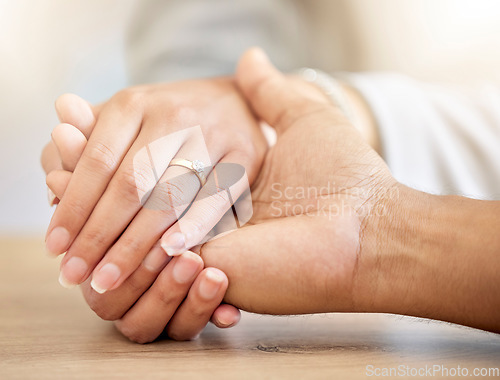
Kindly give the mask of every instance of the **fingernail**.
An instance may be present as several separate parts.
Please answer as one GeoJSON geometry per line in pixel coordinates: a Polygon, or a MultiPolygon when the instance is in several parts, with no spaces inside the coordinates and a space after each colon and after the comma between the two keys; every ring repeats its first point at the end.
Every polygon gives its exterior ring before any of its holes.
{"type": "Polygon", "coordinates": [[[80,283],[88,270],[88,266],[86,262],[82,258],[74,256],[70,258],[64,265],[61,269],[59,279],[61,285],[66,288],[70,288],[80,283]]]}
{"type": "Polygon", "coordinates": [[[48,236],[46,240],[46,247],[47,251],[53,255],[58,255],[66,251],[70,243],[70,235],[68,231],[63,227],[55,227],[48,236]]]}
{"type": "Polygon", "coordinates": [[[55,203],[56,196],[55,195],[51,189],[47,187],[47,194],[49,206],[52,207],[55,203]]]}
{"type": "Polygon", "coordinates": [[[121,274],[120,268],[116,265],[112,263],[107,263],[96,272],[94,270],[91,283],[91,287],[98,293],[102,294],[109,290],[116,282],[119,278],[121,274]]]}
{"type": "Polygon", "coordinates": [[[226,319],[223,317],[217,317],[217,321],[216,321],[218,326],[224,328],[230,327],[231,326],[235,324],[235,322],[231,320],[227,319],[226,319]]]}
{"type": "Polygon", "coordinates": [[[168,256],[173,256],[178,255],[186,251],[185,241],[185,237],[183,233],[179,232],[174,232],[162,240],[161,246],[168,256]]]}
{"type": "Polygon", "coordinates": [[[60,272],[59,278],[58,280],[61,286],[67,289],[71,289],[75,287],[77,285],[75,284],[69,283],[65,278],[62,272],[60,272]]]}
{"type": "Polygon", "coordinates": [[[224,277],[220,271],[214,268],[206,269],[205,275],[200,283],[199,293],[201,297],[207,300],[210,300],[214,298],[219,290],[224,280],[224,277]]]}
{"type": "Polygon", "coordinates": [[[200,267],[201,258],[193,252],[188,251],[181,255],[177,260],[173,268],[172,272],[174,279],[177,283],[184,284],[188,282],[193,279],[197,272],[200,267]]]}
{"type": "Polygon", "coordinates": [[[143,266],[148,270],[152,272],[158,272],[169,262],[170,258],[161,247],[155,245],[147,255],[143,261],[143,266]]]}

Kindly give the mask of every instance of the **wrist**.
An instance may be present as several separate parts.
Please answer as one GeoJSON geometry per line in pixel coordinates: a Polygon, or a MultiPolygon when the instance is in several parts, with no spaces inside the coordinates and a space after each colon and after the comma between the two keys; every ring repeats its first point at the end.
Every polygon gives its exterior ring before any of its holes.
{"type": "Polygon", "coordinates": [[[495,331],[500,331],[498,312],[500,308],[498,293],[500,239],[496,231],[500,222],[500,210],[497,202],[480,201],[454,196],[436,196],[420,192],[398,184],[394,196],[383,200],[383,212],[367,221],[363,235],[360,265],[364,265],[362,281],[365,293],[371,297],[359,297],[362,311],[393,313],[442,320],[495,331]]]}

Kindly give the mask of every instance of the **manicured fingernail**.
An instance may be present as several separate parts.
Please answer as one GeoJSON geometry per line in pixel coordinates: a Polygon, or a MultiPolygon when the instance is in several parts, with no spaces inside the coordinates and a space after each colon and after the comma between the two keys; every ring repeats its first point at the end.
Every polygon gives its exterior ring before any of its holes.
{"type": "Polygon", "coordinates": [[[169,262],[170,258],[160,246],[154,246],[151,250],[147,255],[143,261],[143,266],[148,270],[152,272],[158,272],[169,262]]]}
{"type": "Polygon", "coordinates": [[[201,258],[193,252],[188,251],[182,254],[177,260],[173,268],[172,272],[174,279],[177,283],[183,284],[188,282],[193,279],[197,272],[200,267],[201,258]]]}
{"type": "Polygon", "coordinates": [[[76,256],[71,258],[62,266],[60,274],[59,281],[62,286],[66,288],[70,288],[80,283],[88,270],[88,266],[86,262],[81,258],[76,256]]]}
{"type": "Polygon", "coordinates": [[[161,246],[168,255],[171,256],[179,255],[185,252],[186,248],[185,243],[186,245],[184,233],[179,232],[175,232],[163,239],[162,240],[161,246]]]}
{"type": "Polygon", "coordinates": [[[65,278],[62,272],[60,272],[59,278],[58,280],[61,286],[65,288],[70,289],[74,288],[77,285],[68,282],[65,278]]]}
{"type": "Polygon", "coordinates": [[[67,250],[70,243],[70,234],[65,228],[61,227],[55,227],[48,236],[46,240],[46,248],[49,253],[53,255],[59,255],[67,250]]]}
{"type": "Polygon", "coordinates": [[[94,271],[91,283],[91,287],[97,292],[102,294],[109,290],[116,282],[119,278],[121,274],[120,268],[116,265],[112,263],[107,263],[101,268],[97,271],[94,271]]]}
{"type": "Polygon", "coordinates": [[[214,298],[219,290],[224,280],[224,275],[218,270],[214,268],[206,269],[205,275],[200,283],[199,293],[201,297],[207,300],[210,300],[214,298]]]}
{"type": "Polygon", "coordinates": [[[54,204],[56,197],[55,195],[51,189],[47,187],[47,194],[49,206],[52,207],[55,203],[54,204]]]}

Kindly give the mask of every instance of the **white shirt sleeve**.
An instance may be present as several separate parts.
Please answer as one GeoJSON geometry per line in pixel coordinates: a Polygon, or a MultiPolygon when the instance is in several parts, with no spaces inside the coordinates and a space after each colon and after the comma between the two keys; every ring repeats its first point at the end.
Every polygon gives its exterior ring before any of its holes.
{"type": "Polygon", "coordinates": [[[373,111],[378,127],[382,148],[382,154],[395,178],[406,185],[424,191],[436,194],[454,194],[483,199],[500,200],[500,88],[489,84],[468,90],[454,87],[424,84],[405,76],[396,74],[349,74],[348,80],[364,97],[373,111]]]}

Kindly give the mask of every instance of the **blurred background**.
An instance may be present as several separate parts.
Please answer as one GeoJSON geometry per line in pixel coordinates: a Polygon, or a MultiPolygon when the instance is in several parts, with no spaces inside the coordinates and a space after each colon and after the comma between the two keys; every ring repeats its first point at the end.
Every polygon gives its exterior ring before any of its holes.
{"type": "Polygon", "coordinates": [[[57,123],[53,105],[56,98],[65,92],[73,92],[92,102],[101,102],[125,86],[147,82],[168,81],[195,77],[230,74],[241,52],[250,46],[261,45],[281,69],[289,70],[303,66],[317,67],[327,71],[343,70],[352,71],[382,70],[402,72],[425,81],[463,83],[486,81],[500,83],[500,2],[492,0],[380,0],[376,2],[361,0],[169,0],[0,0],[0,235],[42,235],[52,213],[47,203],[44,175],[39,163],[40,152],[57,123]]]}

